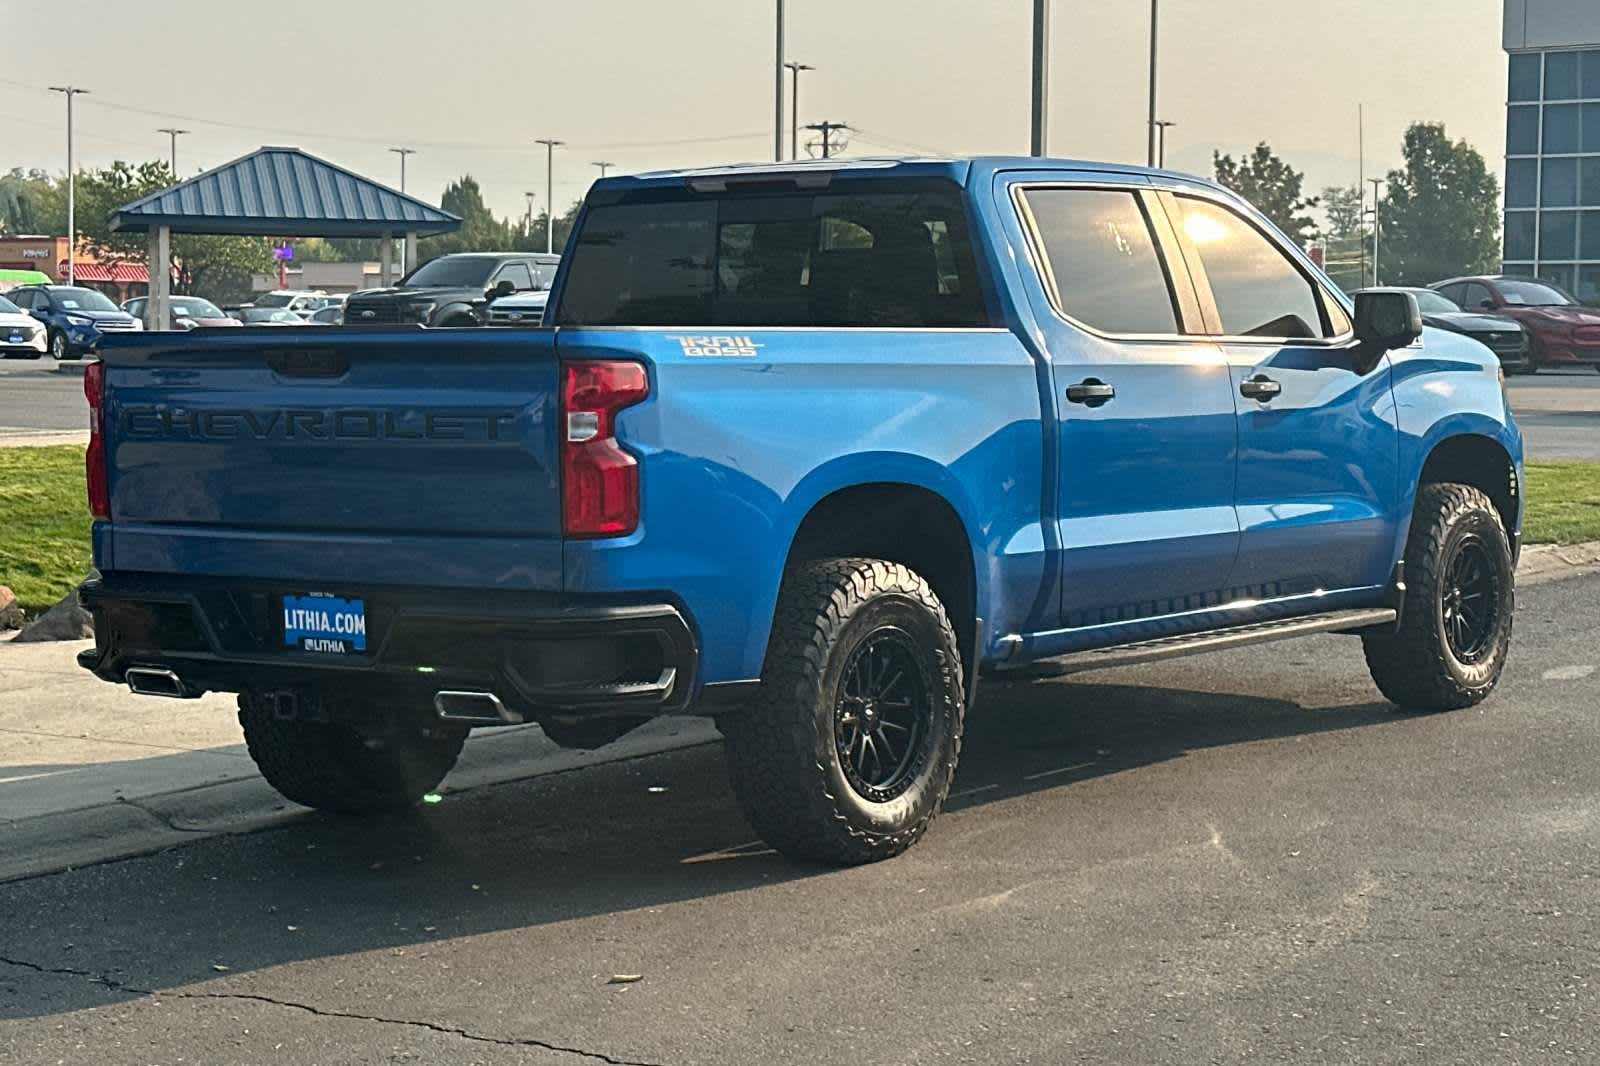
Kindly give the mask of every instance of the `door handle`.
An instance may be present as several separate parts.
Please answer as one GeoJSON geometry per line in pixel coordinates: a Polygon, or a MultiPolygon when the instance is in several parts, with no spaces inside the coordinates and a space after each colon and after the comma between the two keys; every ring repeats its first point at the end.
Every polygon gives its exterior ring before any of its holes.
{"type": "Polygon", "coordinates": [[[1262,374],[1258,374],[1240,384],[1240,392],[1243,396],[1265,403],[1282,393],[1282,385],[1262,374]]]}
{"type": "Polygon", "coordinates": [[[1090,377],[1079,383],[1068,386],[1066,390],[1066,397],[1069,402],[1083,404],[1090,407],[1097,407],[1113,399],[1115,395],[1115,387],[1096,378],[1090,377]]]}

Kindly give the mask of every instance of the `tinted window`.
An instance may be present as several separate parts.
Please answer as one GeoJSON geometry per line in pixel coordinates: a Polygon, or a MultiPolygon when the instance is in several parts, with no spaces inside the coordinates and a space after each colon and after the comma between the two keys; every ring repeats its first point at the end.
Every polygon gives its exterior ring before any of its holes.
{"type": "Polygon", "coordinates": [[[1579,52],[1552,52],[1545,55],[1545,86],[1544,99],[1549,100],[1568,100],[1578,98],[1580,89],[1579,52]]]}
{"type": "Polygon", "coordinates": [[[1576,258],[1577,234],[1577,211],[1550,211],[1540,213],[1540,251],[1539,256],[1541,260],[1571,260],[1576,258]]]}
{"type": "Polygon", "coordinates": [[[1535,107],[1512,107],[1508,109],[1507,128],[1507,153],[1511,155],[1535,155],[1539,149],[1539,109],[1535,107]]]}
{"type": "Polygon", "coordinates": [[[1537,53],[1520,53],[1510,56],[1509,73],[1509,90],[1508,99],[1512,101],[1537,101],[1540,97],[1540,84],[1542,73],[1542,56],[1537,53]]]}
{"type": "Polygon", "coordinates": [[[1589,51],[1581,54],[1581,85],[1580,90],[1584,99],[1600,99],[1600,51],[1589,51]]]}
{"type": "Polygon", "coordinates": [[[1578,273],[1578,290],[1577,294],[1587,305],[1594,306],[1600,302],[1600,266],[1581,266],[1578,273]]]}
{"type": "Polygon", "coordinates": [[[1504,236],[1504,258],[1509,259],[1534,259],[1535,225],[1536,212],[1515,211],[1506,213],[1504,236]]]}
{"type": "Polygon", "coordinates": [[[923,185],[920,191],[809,194],[792,192],[731,194],[709,199],[690,193],[652,191],[651,201],[591,205],[569,256],[566,285],[557,317],[561,324],[685,326],[859,326],[954,327],[988,325],[959,190],[943,182],[923,185]]]}
{"type": "Polygon", "coordinates": [[[1575,153],[1580,150],[1580,106],[1575,103],[1544,107],[1543,151],[1548,154],[1562,154],[1575,153]]]}
{"type": "MultiPolygon", "coordinates": [[[[1580,225],[1580,245],[1578,258],[1585,260],[1600,260],[1600,212],[1591,211],[1583,213],[1580,225]]],[[[1508,253],[1507,258],[1531,258],[1531,253],[1526,256],[1512,256],[1508,253]]]]}
{"type": "Polygon", "coordinates": [[[30,290],[23,290],[11,294],[11,300],[21,309],[27,309],[33,307],[34,293],[30,290]]]}
{"type": "Polygon", "coordinates": [[[1214,203],[1180,196],[1184,230],[1198,252],[1210,284],[1225,335],[1300,338],[1323,337],[1318,301],[1313,285],[1276,245],[1240,216],[1214,203]]]}
{"type": "Polygon", "coordinates": [[[1168,278],[1141,204],[1134,193],[1083,189],[1031,189],[1024,194],[1043,247],[1048,274],[1063,312],[1091,327],[1113,333],[1138,334],[1172,334],[1180,332],[1168,278]]]}
{"type": "Polygon", "coordinates": [[[516,291],[527,291],[534,288],[533,280],[527,265],[522,263],[513,263],[507,265],[496,277],[496,284],[500,281],[510,281],[516,291]]]}
{"type": "Polygon", "coordinates": [[[499,261],[492,258],[471,256],[444,256],[433,260],[421,266],[400,284],[409,287],[448,287],[469,288],[484,287],[493,270],[499,265],[499,261]]]}
{"type": "Polygon", "coordinates": [[[1542,172],[1541,201],[1542,206],[1575,206],[1577,202],[1578,183],[1577,168],[1578,160],[1571,158],[1544,159],[1542,172]]]}
{"type": "Polygon", "coordinates": [[[1484,303],[1491,301],[1491,293],[1486,287],[1480,284],[1470,284],[1463,287],[1459,303],[1465,309],[1475,311],[1484,309],[1484,303]]]}
{"type": "Polygon", "coordinates": [[[1566,291],[1576,287],[1576,269],[1572,266],[1555,266],[1541,265],[1539,272],[1539,279],[1545,283],[1544,287],[1562,291],[1563,304],[1573,304],[1577,301],[1565,295],[1566,291]]]}
{"type": "Polygon", "coordinates": [[[1581,147],[1584,152],[1600,152],[1600,104],[1582,104],[1581,109],[1581,147]]]}
{"type": "Polygon", "coordinates": [[[1506,196],[1507,206],[1529,208],[1536,206],[1537,201],[1538,161],[1534,159],[1512,159],[1507,162],[1506,177],[1506,196]]]}

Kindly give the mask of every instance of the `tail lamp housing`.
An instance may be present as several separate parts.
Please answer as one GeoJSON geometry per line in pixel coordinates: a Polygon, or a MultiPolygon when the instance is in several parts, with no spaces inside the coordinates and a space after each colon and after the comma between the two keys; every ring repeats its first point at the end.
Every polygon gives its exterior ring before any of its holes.
{"type": "Polygon", "coordinates": [[[83,375],[84,391],[89,407],[89,423],[90,437],[85,456],[85,478],[88,507],[93,518],[105,520],[110,518],[110,506],[104,426],[104,402],[105,366],[99,359],[85,363],[83,375]]]}
{"type": "Polygon", "coordinates": [[[609,537],[629,534],[637,528],[640,512],[639,468],[637,459],[619,444],[615,436],[616,413],[647,398],[649,391],[648,375],[642,364],[621,359],[565,362],[562,367],[562,423],[561,462],[564,535],[575,538],[609,537]]]}

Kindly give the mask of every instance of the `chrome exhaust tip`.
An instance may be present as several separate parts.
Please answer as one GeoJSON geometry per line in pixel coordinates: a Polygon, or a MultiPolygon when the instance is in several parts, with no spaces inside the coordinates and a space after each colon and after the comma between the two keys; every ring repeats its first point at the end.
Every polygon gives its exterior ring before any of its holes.
{"type": "Polygon", "coordinates": [[[435,694],[433,701],[438,717],[444,721],[463,724],[494,726],[498,725],[519,724],[524,721],[522,715],[507,708],[497,696],[490,692],[449,690],[442,690],[435,694]]]}
{"type": "Polygon", "coordinates": [[[196,698],[202,693],[189,689],[173,671],[164,668],[144,667],[132,667],[125,672],[124,679],[130,690],[135,694],[182,699],[196,698]]]}

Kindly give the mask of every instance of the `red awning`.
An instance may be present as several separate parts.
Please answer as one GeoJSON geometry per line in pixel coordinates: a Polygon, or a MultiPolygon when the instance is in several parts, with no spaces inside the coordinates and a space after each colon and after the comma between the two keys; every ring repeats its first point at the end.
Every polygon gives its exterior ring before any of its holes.
{"type": "MultiPolygon", "coordinates": [[[[147,267],[137,264],[109,264],[79,262],[74,264],[75,279],[80,282],[114,283],[118,284],[137,283],[149,284],[147,267]]],[[[67,274],[67,265],[64,260],[58,267],[58,275],[64,279],[67,274]]]]}

